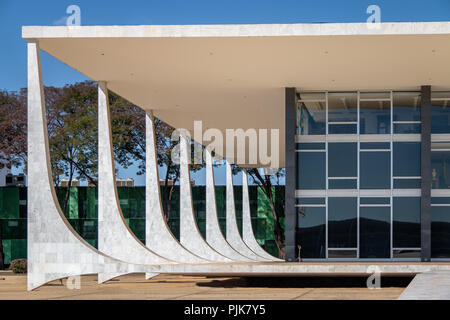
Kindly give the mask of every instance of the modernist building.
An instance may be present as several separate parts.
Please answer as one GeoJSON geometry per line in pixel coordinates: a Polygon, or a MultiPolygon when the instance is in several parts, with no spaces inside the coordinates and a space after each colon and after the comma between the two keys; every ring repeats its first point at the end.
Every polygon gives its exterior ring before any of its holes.
{"type": "MultiPolygon", "coordinates": [[[[450,22],[428,22],[424,23],[245,25],[24,27],[22,37],[28,41],[29,99],[29,205],[28,246],[31,272],[29,289],[53,279],[72,274],[99,273],[99,282],[127,272],[146,271],[148,277],[160,272],[234,274],[281,274],[367,272],[363,261],[379,261],[382,272],[416,272],[449,268],[449,264],[421,264],[420,261],[450,259],[450,174],[447,169],[450,158],[450,64],[450,22]],[[192,201],[187,163],[187,136],[181,136],[181,162],[180,243],[174,241],[161,219],[152,119],[154,115],[175,127],[188,129],[195,141],[194,120],[203,120],[203,131],[213,127],[224,134],[230,128],[279,130],[279,164],[286,168],[285,211],[286,261],[297,261],[299,251],[302,260],[346,261],[350,264],[252,263],[274,261],[254,241],[250,223],[244,223],[242,238],[237,230],[232,187],[227,195],[227,225],[226,240],[217,229],[213,193],[207,191],[207,210],[212,218],[206,229],[206,242],[198,233],[192,215],[192,201]],[[92,250],[69,230],[52,198],[54,193],[49,180],[48,151],[43,103],[44,98],[39,55],[41,49],[99,83],[99,251],[92,250]],[[147,110],[147,217],[149,222],[146,246],[136,240],[124,224],[115,193],[114,165],[112,159],[107,88],[147,110]],[[398,260],[405,264],[389,264],[398,260]],[[78,258],[86,262],[80,266],[78,258]]],[[[207,185],[214,186],[210,153],[207,157],[207,185]]],[[[247,181],[244,173],[243,208],[245,213],[247,181]]],[[[250,165],[237,159],[227,159],[245,168],[250,165]]],[[[227,186],[231,186],[231,170],[227,170],[227,186]]],[[[271,166],[259,160],[254,167],[271,166]]]]}

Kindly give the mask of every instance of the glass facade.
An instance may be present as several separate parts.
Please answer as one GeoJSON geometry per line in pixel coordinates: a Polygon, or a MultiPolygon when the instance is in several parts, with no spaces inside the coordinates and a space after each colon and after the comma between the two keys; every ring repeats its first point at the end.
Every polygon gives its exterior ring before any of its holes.
{"type": "MultiPolygon", "coordinates": [[[[301,259],[338,260],[365,259],[380,260],[401,259],[416,260],[420,258],[421,133],[420,92],[360,92],[343,92],[300,93],[297,114],[298,120],[306,111],[301,108],[311,108],[310,113],[320,111],[320,130],[313,132],[305,130],[305,124],[297,122],[297,205],[298,225],[297,246],[301,247],[301,259]],[[305,100],[313,97],[321,101],[314,105],[305,100]]],[[[436,172],[438,177],[446,174],[446,157],[441,156],[436,172]]],[[[445,177],[442,181],[450,181],[445,177]]]]}

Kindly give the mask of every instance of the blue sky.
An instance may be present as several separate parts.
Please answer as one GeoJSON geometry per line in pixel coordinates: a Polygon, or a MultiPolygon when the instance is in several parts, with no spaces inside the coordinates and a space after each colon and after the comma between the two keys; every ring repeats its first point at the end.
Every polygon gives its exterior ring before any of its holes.
{"type": "MultiPolygon", "coordinates": [[[[68,6],[74,4],[81,8],[81,25],[90,25],[193,24],[231,24],[264,23],[365,22],[368,17],[366,10],[369,5],[375,4],[381,8],[381,22],[412,21],[450,21],[450,0],[340,0],[290,0],[286,1],[222,0],[197,1],[181,0],[150,1],[138,0],[117,1],[109,0],[85,0],[81,1],[69,0],[0,0],[0,34],[2,41],[0,53],[0,90],[17,90],[26,85],[26,42],[21,39],[21,25],[53,25],[60,24],[68,6]]],[[[43,81],[45,85],[61,86],[86,79],[85,77],[46,54],[42,54],[43,81]]],[[[126,170],[120,170],[119,175],[125,177],[130,176],[136,178],[138,184],[143,184],[143,177],[135,177],[133,168],[126,170]]],[[[200,185],[205,183],[201,173],[196,179],[200,185]]],[[[216,181],[223,184],[223,175],[219,174],[216,181]]]]}

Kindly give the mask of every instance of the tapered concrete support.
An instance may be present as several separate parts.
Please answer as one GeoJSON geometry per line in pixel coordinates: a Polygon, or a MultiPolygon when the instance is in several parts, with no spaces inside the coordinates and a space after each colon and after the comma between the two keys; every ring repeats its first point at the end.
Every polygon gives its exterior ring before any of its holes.
{"type": "Polygon", "coordinates": [[[232,176],[232,168],[230,163],[226,159],[226,238],[229,244],[237,251],[242,255],[248,258],[253,260],[262,261],[266,260],[255,253],[245,244],[239,232],[236,216],[234,194],[232,176]]]}
{"type": "Polygon", "coordinates": [[[127,264],[102,254],[81,238],[68,222],[60,208],[53,185],[48,144],[47,125],[41,71],[39,45],[31,40],[28,44],[28,228],[27,232],[28,258],[27,289],[32,290],[48,282],[66,277],[97,273],[102,273],[101,279],[106,280],[114,277],[119,274],[134,272],[141,272],[145,270],[140,266],[127,264]]]}
{"type": "Polygon", "coordinates": [[[197,256],[183,247],[173,235],[164,217],[161,200],[157,160],[155,131],[154,127],[153,116],[150,111],[146,116],[146,246],[154,252],[158,254],[174,261],[186,263],[204,263],[208,261],[197,256]]]}
{"type": "Polygon", "coordinates": [[[213,166],[213,160],[210,151],[205,147],[206,177],[206,241],[210,246],[223,255],[235,261],[255,261],[245,257],[232,248],[226,240],[220,228],[217,211],[215,192],[215,188],[213,166]]]}
{"type": "Polygon", "coordinates": [[[248,176],[247,172],[244,168],[242,171],[242,227],[243,239],[246,245],[254,252],[260,256],[266,259],[274,261],[284,261],[275,257],[274,257],[261,248],[255,237],[253,230],[251,219],[250,206],[248,186],[248,176]]]}
{"type": "Polygon", "coordinates": [[[211,261],[222,262],[231,262],[231,260],[214,250],[203,238],[198,228],[194,215],[192,193],[190,182],[189,161],[190,143],[189,139],[184,133],[180,133],[180,241],[183,246],[190,251],[203,258],[211,261]]]}
{"type": "Polygon", "coordinates": [[[100,81],[98,84],[98,250],[114,258],[133,264],[140,264],[147,265],[172,263],[173,262],[158,255],[145,246],[133,233],[127,224],[124,218],[120,207],[116,184],[110,115],[107,86],[105,82],[100,81]]]}

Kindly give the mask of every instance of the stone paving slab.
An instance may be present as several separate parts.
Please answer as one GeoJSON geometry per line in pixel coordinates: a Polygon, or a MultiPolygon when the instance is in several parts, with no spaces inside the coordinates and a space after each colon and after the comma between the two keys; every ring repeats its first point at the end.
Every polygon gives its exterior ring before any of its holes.
{"type": "Polygon", "coordinates": [[[428,272],[419,274],[415,276],[413,280],[400,296],[398,299],[401,300],[450,300],[450,272],[440,271],[442,272],[428,272]]]}

